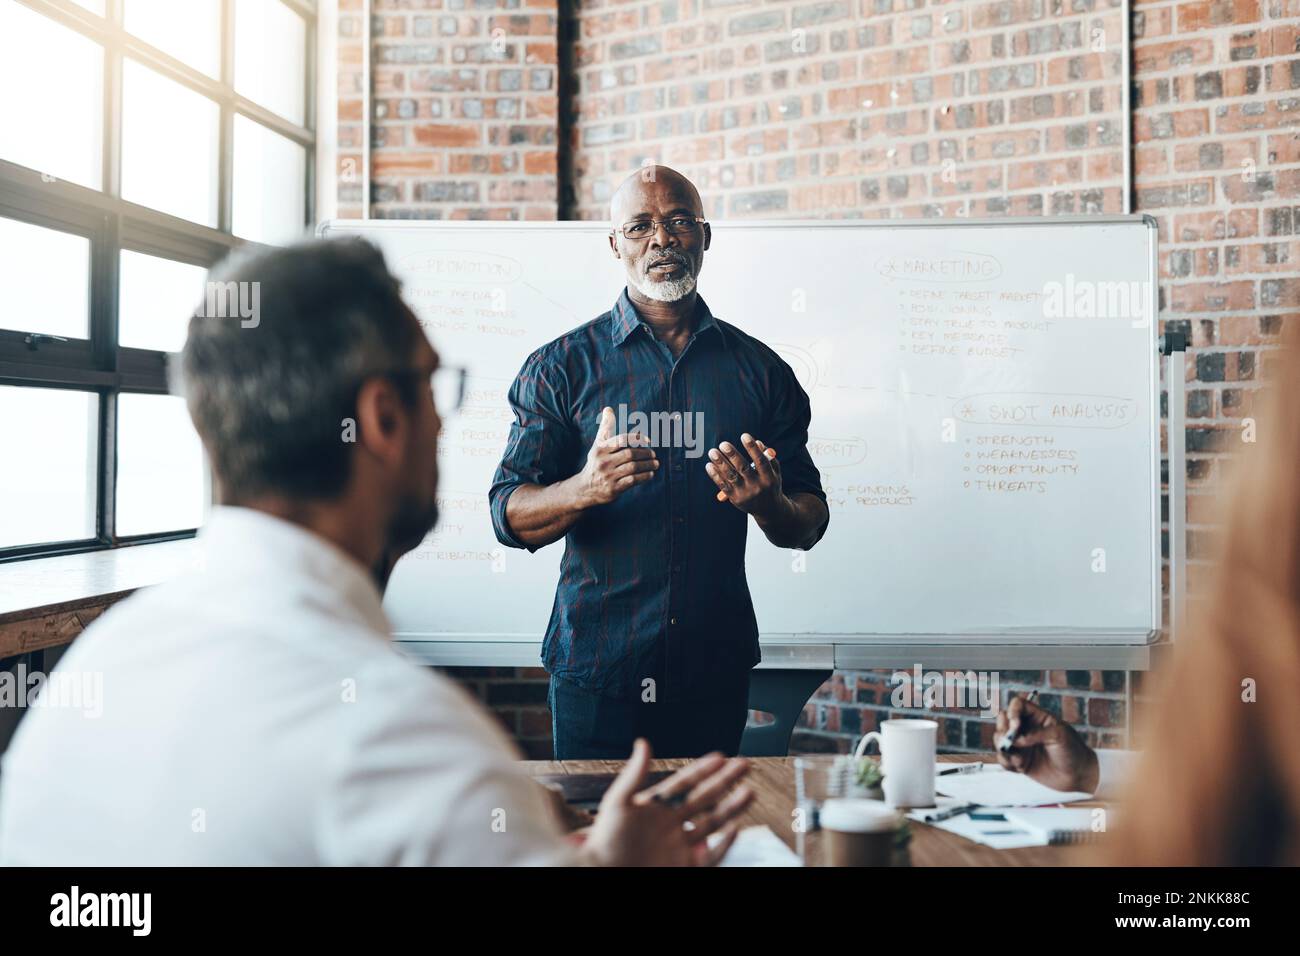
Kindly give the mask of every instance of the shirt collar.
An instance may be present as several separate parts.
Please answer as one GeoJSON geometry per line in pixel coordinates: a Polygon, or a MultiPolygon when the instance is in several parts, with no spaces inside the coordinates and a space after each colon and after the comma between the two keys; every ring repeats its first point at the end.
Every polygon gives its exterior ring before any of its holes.
{"type": "MultiPolygon", "coordinates": [[[[614,346],[619,346],[633,333],[642,322],[630,300],[626,286],[611,311],[611,335],[614,346]]],[[[725,345],[726,339],[722,327],[714,317],[702,296],[697,294],[696,334],[713,329],[725,345]]]]}
{"type": "MultiPolygon", "coordinates": [[[[229,506],[214,507],[199,536],[205,571],[220,573],[235,572],[287,593],[299,587],[328,607],[332,615],[360,625],[389,638],[392,629],[383,610],[381,596],[372,574],[350,555],[329,540],[300,525],[255,509],[229,506]]],[[[230,595],[230,600],[239,600],[238,595],[230,595]]]]}

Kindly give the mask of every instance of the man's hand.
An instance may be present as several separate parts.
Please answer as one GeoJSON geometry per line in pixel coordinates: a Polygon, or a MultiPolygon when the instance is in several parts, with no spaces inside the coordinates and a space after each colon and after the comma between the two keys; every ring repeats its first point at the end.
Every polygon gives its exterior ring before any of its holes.
{"type": "Polygon", "coordinates": [[[704,468],[727,501],[740,510],[757,518],[766,518],[776,515],[790,504],[782,492],[781,469],[775,452],[746,432],[741,439],[745,454],[728,442],[722,442],[719,448],[710,448],[708,454],[710,461],[704,468]]]}
{"type": "Polygon", "coordinates": [[[598,433],[588,453],[586,464],[578,476],[583,506],[590,506],[610,503],[629,488],[650,480],[660,465],[653,449],[648,447],[648,439],[639,433],[615,434],[616,419],[612,408],[606,406],[602,411],[598,433]]]}
{"type": "Polygon", "coordinates": [[[727,759],[716,753],[698,759],[654,786],[640,792],[651,757],[649,743],[638,738],[628,763],[607,791],[581,852],[586,862],[605,866],[712,866],[721,860],[739,832],[735,820],[755,798],[748,785],[732,786],[749,771],[749,761],[739,758],[727,759]],[[709,848],[708,837],[717,831],[722,837],[714,848],[709,848]]]}
{"type": "Polygon", "coordinates": [[[1014,734],[1013,745],[1008,752],[996,751],[998,761],[1006,769],[1027,774],[1032,779],[1053,790],[1095,793],[1098,782],[1098,766],[1096,754],[1071,726],[1025,698],[1016,695],[1005,710],[997,712],[995,738],[998,742],[1009,730],[1014,734]]]}

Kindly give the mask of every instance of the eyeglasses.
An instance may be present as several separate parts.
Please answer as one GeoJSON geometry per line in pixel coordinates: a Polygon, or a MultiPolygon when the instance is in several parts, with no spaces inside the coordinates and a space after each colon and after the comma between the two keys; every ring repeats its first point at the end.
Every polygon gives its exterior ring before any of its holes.
{"type": "Polygon", "coordinates": [[[694,234],[698,225],[708,222],[704,217],[692,217],[681,216],[663,220],[636,220],[624,223],[617,231],[628,240],[643,240],[649,238],[655,231],[657,226],[664,225],[668,233],[674,235],[685,235],[694,234]]]}
{"type": "MultiPolygon", "coordinates": [[[[459,412],[463,403],[468,372],[466,368],[454,366],[440,366],[429,375],[430,386],[436,410],[440,418],[445,419],[459,412]]],[[[390,377],[417,380],[427,374],[421,369],[396,369],[385,374],[390,377]]]]}
{"type": "Polygon", "coordinates": [[[434,399],[435,406],[440,418],[445,419],[459,412],[462,407],[466,389],[467,369],[463,367],[449,366],[441,366],[431,374],[431,389],[434,399]]]}

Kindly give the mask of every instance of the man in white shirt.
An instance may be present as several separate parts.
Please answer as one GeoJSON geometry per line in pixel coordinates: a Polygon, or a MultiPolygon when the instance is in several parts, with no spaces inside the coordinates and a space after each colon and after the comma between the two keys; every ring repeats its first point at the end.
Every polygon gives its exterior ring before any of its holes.
{"type": "Polygon", "coordinates": [[[419,543],[436,522],[438,414],[431,384],[439,361],[376,250],[360,241],[314,243],[237,258],[219,281],[259,282],[263,313],[251,327],[236,319],[193,317],[182,363],[182,386],[225,505],[215,508],[201,535],[202,566],[117,604],[77,640],[56,670],[103,679],[99,714],[51,705],[34,707],[19,726],[0,769],[0,863],[67,865],[709,864],[721,858],[753,793],[741,783],[747,763],[712,755],[641,791],[650,752],[640,740],[582,845],[565,839],[546,793],[516,765],[518,753],[492,718],[452,681],[408,661],[393,648],[372,569],[419,543]]]}
{"type": "Polygon", "coordinates": [[[1016,696],[996,716],[995,740],[1001,741],[1010,729],[1014,734],[1013,745],[1007,752],[994,748],[1000,764],[1008,770],[1025,773],[1035,781],[1058,791],[1092,793],[1101,799],[1111,799],[1118,795],[1137,757],[1135,752],[1109,749],[1093,750],[1071,725],[1022,696],[1016,696]]]}

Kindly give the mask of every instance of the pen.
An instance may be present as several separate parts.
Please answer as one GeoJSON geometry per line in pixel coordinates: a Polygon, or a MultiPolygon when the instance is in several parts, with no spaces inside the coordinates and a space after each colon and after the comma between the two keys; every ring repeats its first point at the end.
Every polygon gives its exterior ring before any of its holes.
{"type": "Polygon", "coordinates": [[[930,823],[940,822],[959,815],[965,814],[980,806],[974,803],[967,804],[928,814],[922,816],[923,822],[930,823]]]}
{"type": "Polygon", "coordinates": [[[975,762],[939,771],[937,775],[939,776],[955,774],[964,774],[982,771],[984,764],[981,762],[975,762]]]}
{"type": "MultiPolygon", "coordinates": [[[[998,743],[998,751],[1005,752],[1011,749],[1019,730],[1019,726],[1017,726],[1017,732],[1013,733],[1009,728],[1007,732],[998,743]]],[[[1026,698],[1026,702],[1033,702],[1038,694],[1038,690],[1032,690],[1026,698]]]]}

